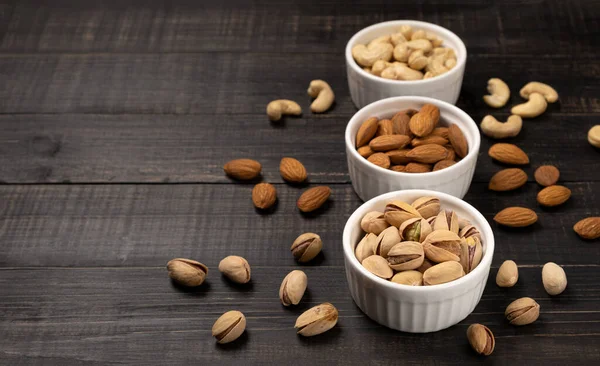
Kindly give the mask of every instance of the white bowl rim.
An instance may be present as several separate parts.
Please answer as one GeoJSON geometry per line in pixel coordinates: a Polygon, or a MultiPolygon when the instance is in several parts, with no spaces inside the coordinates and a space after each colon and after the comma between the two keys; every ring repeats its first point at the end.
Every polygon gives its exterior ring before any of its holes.
{"type": "Polygon", "coordinates": [[[378,174],[384,174],[391,178],[406,177],[417,177],[426,176],[433,179],[457,169],[462,165],[467,164],[466,161],[477,157],[480,148],[481,138],[478,127],[474,120],[465,112],[459,108],[447,102],[432,98],[417,96],[400,96],[382,99],[374,102],[362,108],[353,115],[349,121],[346,128],[345,135],[346,148],[350,151],[353,157],[361,164],[365,167],[375,169],[378,174]],[[475,136],[473,146],[469,146],[469,150],[466,156],[454,165],[435,171],[420,173],[413,173],[399,172],[383,168],[371,163],[366,159],[360,155],[352,142],[352,134],[351,130],[355,120],[360,112],[367,108],[376,108],[383,104],[401,101],[433,104],[439,107],[440,105],[451,110],[459,116],[459,118],[471,126],[475,136]]]}
{"type": "Polygon", "coordinates": [[[353,35],[348,42],[346,48],[345,53],[346,61],[356,72],[369,79],[393,85],[411,85],[432,83],[443,80],[458,72],[466,62],[467,55],[467,51],[463,41],[453,32],[443,27],[433,23],[407,19],[395,20],[377,23],[362,29],[353,35]],[[352,56],[352,46],[361,35],[366,32],[378,28],[383,28],[389,26],[407,24],[418,26],[420,25],[434,28],[436,32],[442,33],[447,38],[451,38],[457,44],[460,51],[457,63],[452,69],[445,73],[431,78],[418,80],[396,80],[383,78],[366,72],[358,64],[352,56]]]}
{"type": "Polygon", "coordinates": [[[468,203],[461,199],[445,193],[429,190],[411,189],[390,192],[375,197],[359,206],[348,219],[343,232],[343,248],[344,254],[347,260],[346,263],[350,263],[354,268],[379,285],[386,287],[391,290],[398,290],[407,292],[422,293],[430,293],[438,291],[450,290],[459,287],[464,283],[477,276],[484,276],[484,271],[489,270],[493,255],[495,245],[493,232],[488,222],[480,212],[468,203]],[[394,199],[400,199],[396,196],[404,194],[413,194],[419,196],[435,196],[439,198],[443,206],[443,201],[450,201],[455,205],[459,206],[473,217],[477,217],[485,226],[478,228],[483,236],[482,240],[485,244],[486,250],[479,265],[472,271],[459,279],[446,283],[428,286],[413,286],[395,283],[381,278],[366,270],[358,260],[352,248],[354,246],[350,241],[350,233],[353,226],[359,224],[360,220],[366,212],[362,212],[366,206],[371,204],[375,201],[390,201],[394,199]]]}

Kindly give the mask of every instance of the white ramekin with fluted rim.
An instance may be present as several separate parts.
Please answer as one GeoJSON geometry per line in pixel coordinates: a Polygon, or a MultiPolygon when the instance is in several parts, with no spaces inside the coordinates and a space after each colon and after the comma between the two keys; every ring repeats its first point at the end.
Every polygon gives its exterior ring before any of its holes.
{"type": "Polygon", "coordinates": [[[397,20],[378,23],[363,29],[354,35],[347,44],[345,54],[348,82],[352,101],[358,109],[372,102],[389,97],[411,95],[430,97],[455,104],[458,99],[463,79],[467,56],[466,47],[460,38],[452,32],[435,24],[425,22],[409,20],[397,20]],[[392,80],[373,75],[363,70],[355,61],[352,56],[352,48],[358,44],[366,44],[378,37],[395,33],[403,25],[409,25],[416,29],[422,29],[433,33],[443,40],[443,46],[453,48],[457,57],[457,65],[444,74],[429,79],[409,81],[392,80]]]}
{"type": "Polygon", "coordinates": [[[345,140],[348,168],[353,187],[358,196],[364,201],[387,192],[406,189],[428,189],[447,193],[462,199],[468,190],[472,180],[480,147],[481,138],[477,125],[470,116],[460,109],[448,103],[425,97],[394,97],[375,102],[361,109],[350,119],[345,132],[345,140]],[[419,109],[427,103],[436,105],[440,110],[440,121],[438,126],[446,126],[454,123],[461,129],[467,141],[469,150],[467,156],[453,166],[433,172],[421,173],[411,173],[397,172],[374,165],[358,154],[355,145],[357,132],[363,122],[370,117],[385,118],[390,118],[399,111],[408,108],[419,109]]]}
{"type": "Polygon", "coordinates": [[[424,190],[407,190],[388,193],[377,197],[361,205],[349,218],[343,231],[343,246],[346,275],[351,295],[358,307],[368,316],[380,324],[393,329],[416,333],[432,332],[444,329],[456,324],[468,316],[474,309],[480,300],[488,278],[494,250],[494,237],[491,227],[483,215],[470,205],[462,200],[447,194],[424,190]],[[484,255],[479,265],[471,272],[459,279],[448,283],[431,286],[411,286],[398,284],[379,278],[365,269],[356,258],[354,249],[364,234],[360,225],[361,220],[365,214],[371,211],[383,212],[387,203],[394,200],[400,200],[410,203],[421,196],[435,196],[440,198],[442,209],[454,210],[459,217],[467,219],[480,230],[484,255]]]}

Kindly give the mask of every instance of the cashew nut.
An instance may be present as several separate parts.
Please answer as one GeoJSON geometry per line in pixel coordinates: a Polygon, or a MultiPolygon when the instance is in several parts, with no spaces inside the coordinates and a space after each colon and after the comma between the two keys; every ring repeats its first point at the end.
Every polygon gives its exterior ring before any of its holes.
{"type": "Polygon", "coordinates": [[[429,58],[429,62],[425,70],[432,73],[435,76],[440,75],[450,70],[444,66],[445,57],[443,56],[433,56],[429,58]]]}
{"type": "Polygon", "coordinates": [[[429,40],[433,47],[438,47],[444,42],[440,39],[434,34],[430,32],[427,32],[423,30],[418,30],[413,33],[410,39],[413,40],[424,39],[429,40]]]}
{"type": "Polygon", "coordinates": [[[400,80],[419,80],[423,78],[423,74],[419,71],[415,70],[403,65],[398,65],[386,68],[381,74],[381,77],[389,79],[400,80]]]}
{"type": "Polygon", "coordinates": [[[357,45],[352,48],[352,54],[357,63],[361,66],[366,67],[364,66],[371,67],[375,61],[380,60],[389,61],[391,60],[394,47],[389,43],[384,42],[380,42],[372,43],[372,42],[367,46],[361,44],[357,45]]]}
{"type": "Polygon", "coordinates": [[[407,42],[407,40],[403,33],[399,32],[398,33],[392,34],[390,38],[390,42],[395,46],[396,46],[399,44],[407,42]]]}
{"type": "Polygon", "coordinates": [[[456,58],[449,58],[444,62],[444,66],[449,70],[456,66],[457,62],[456,58]]]}
{"type": "Polygon", "coordinates": [[[315,113],[321,113],[327,111],[331,106],[335,100],[335,96],[333,91],[327,82],[320,80],[312,80],[307,91],[310,97],[316,98],[311,105],[311,111],[315,113]]]}
{"type": "Polygon", "coordinates": [[[480,125],[482,132],[487,136],[492,138],[499,139],[510,137],[514,137],[518,135],[522,128],[522,118],[517,115],[513,115],[509,116],[508,120],[504,123],[497,120],[491,115],[486,115],[483,119],[480,125]]]}
{"type": "Polygon", "coordinates": [[[424,74],[423,79],[426,79],[431,78],[435,76],[432,72],[428,71],[424,74]]]}
{"type": "Polygon", "coordinates": [[[507,84],[502,80],[498,78],[492,78],[488,80],[487,90],[490,94],[483,97],[484,101],[488,106],[496,108],[500,108],[504,106],[507,102],[510,96],[510,90],[507,84]]]}
{"type": "Polygon", "coordinates": [[[595,126],[591,128],[588,132],[588,142],[593,146],[597,148],[600,148],[600,125],[595,125],[595,126]]]}
{"type": "Polygon", "coordinates": [[[428,59],[424,54],[422,50],[414,50],[410,55],[408,59],[408,66],[413,69],[416,70],[422,70],[428,63],[428,59]]]}
{"type": "Polygon", "coordinates": [[[409,25],[403,25],[399,27],[399,32],[402,33],[407,40],[411,38],[413,31],[412,27],[409,25]]]}
{"type": "Polygon", "coordinates": [[[368,73],[373,74],[371,68],[369,67],[363,67],[363,70],[368,73]]]}
{"type": "Polygon", "coordinates": [[[382,61],[384,60],[379,60],[375,62],[371,68],[371,73],[375,75],[380,76],[382,71],[387,68],[390,67],[398,65],[408,66],[404,63],[398,62],[396,61],[392,63],[393,62],[382,61]]]}
{"type": "Polygon", "coordinates": [[[525,103],[515,106],[511,109],[511,113],[518,115],[524,118],[533,118],[538,116],[542,114],[546,110],[547,106],[546,100],[542,94],[536,93],[531,93],[529,96],[529,101],[525,103]]]}
{"type": "Polygon", "coordinates": [[[282,115],[300,115],[302,111],[300,106],[295,102],[291,100],[282,99],[278,100],[271,101],[267,106],[267,115],[271,121],[277,121],[281,119],[282,115]]]}
{"type": "Polygon", "coordinates": [[[390,35],[386,35],[376,38],[370,42],[369,43],[367,46],[368,47],[374,44],[379,43],[390,43],[391,37],[390,35]]]}
{"type": "Polygon", "coordinates": [[[424,30],[418,30],[414,32],[413,32],[410,39],[412,40],[423,39],[427,39],[426,36],[426,34],[424,30]]]}
{"type": "Polygon", "coordinates": [[[407,62],[410,53],[406,42],[396,45],[393,50],[393,57],[396,61],[403,62],[407,62]]]}
{"type": "Polygon", "coordinates": [[[426,39],[419,39],[415,40],[412,40],[408,42],[406,42],[406,44],[409,49],[416,50],[421,50],[425,53],[429,52],[433,49],[432,45],[430,41],[426,39]]]}
{"type": "Polygon", "coordinates": [[[532,93],[538,93],[544,96],[544,97],[548,103],[555,103],[558,99],[558,94],[555,89],[548,85],[540,82],[528,82],[520,91],[520,95],[527,100],[532,93]]]}

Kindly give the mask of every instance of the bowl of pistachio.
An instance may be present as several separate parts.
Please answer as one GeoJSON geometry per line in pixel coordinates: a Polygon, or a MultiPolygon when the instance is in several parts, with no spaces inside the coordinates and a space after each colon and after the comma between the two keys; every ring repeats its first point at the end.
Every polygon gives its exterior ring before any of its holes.
{"type": "Polygon", "coordinates": [[[468,316],[475,308],[481,298],[488,278],[494,250],[494,237],[490,225],[481,213],[463,200],[444,193],[426,190],[403,190],[380,195],[364,203],[348,219],[343,234],[343,245],[346,275],[351,295],[358,307],[368,316],[380,324],[396,330],[417,333],[435,332],[456,324],[468,316]]]}

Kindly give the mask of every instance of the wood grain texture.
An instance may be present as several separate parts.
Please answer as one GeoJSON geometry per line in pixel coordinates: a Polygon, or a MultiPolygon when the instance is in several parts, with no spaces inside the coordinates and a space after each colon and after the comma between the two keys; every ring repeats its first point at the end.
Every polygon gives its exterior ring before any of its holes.
{"type": "MultiPolygon", "coordinates": [[[[334,115],[307,115],[303,118],[287,119],[283,124],[271,124],[265,115],[213,116],[84,115],[0,115],[0,181],[7,183],[69,182],[78,183],[160,182],[211,183],[227,183],[232,181],[224,175],[222,167],[229,160],[244,157],[252,158],[261,162],[263,179],[269,182],[283,183],[279,173],[279,164],[282,157],[291,156],[303,162],[309,174],[309,181],[313,183],[349,183],[346,159],[344,136],[347,118],[334,115]]],[[[561,170],[561,182],[600,181],[600,171],[596,167],[600,152],[587,143],[587,131],[598,122],[595,116],[570,116],[567,123],[561,123],[566,117],[548,113],[533,121],[527,121],[518,137],[507,140],[518,145],[528,153],[531,164],[524,168],[533,182],[533,173],[539,165],[554,164],[561,170]]],[[[474,182],[489,183],[490,177],[504,166],[493,161],[486,153],[495,141],[483,136],[474,182]]]]}
{"type": "Polygon", "coordinates": [[[400,19],[413,19],[433,22],[454,31],[464,40],[470,52],[491,54],[530,55],[533,46],[541,54],[547,55],[577,53],[579,57],[593,57],[597,50],[588,36],[600,30],[600,23],[595,15],[596,5],[594,1],[543,1],[531,0],[518,2],[461,0],[449,3],[444,1],[414,2],[379,1],[375,7],[369,0],[353,1],[352,6],[336,1],[310,2],[299,0],[285,2],[269,1],[256,2],[234,1],[203,2],[191,1],[148,1],[132,0],[108,1],[92,4],[71,0],[54,1],[50,4],[39,0],[19,1],[9,25],[10,30],[0,44],[0,50],[10,52],[204,52],[208,51],[322,53],[341,54],[349,38],[362,28],[382,21],[400,19]]]}
{"type": "Polygon", "coordinates": [[[598,1],[388,1],[289,1],[105,0],[97,2],[69,0],[0,0],[0,323],[0,365],[231,364],[374,364],[473,364],[482,362],[466,343],[466,329],[473,321],[488,325],[496,335],[496,351],[487,361],[496,364],[600,364],[600,248],[595,241],[582,241],[571,229],[583,217],[600,215],[600,170],[596,169],[600,151],[589,146],[585,136],[600,114],[600,69],[597,62],[598,1]],[[540,221],[528,229],[506,229],[492,222],[497,246],[486,290],[474,313],[454,327],[432,334],[411,334],[391,331],[366,318],[350,299],[344,272],[341,233],[348,217],[361,203],[351,188],[346,168],[343,137],[346,124],[356,110],[349,97],[343,54],[347,40],[357,31],[376,22],[401,18],[428,20],[451,29],[465,41],[469,54],[459,105],[478,123],[486,113],[505,120],[512,105],[522,102],[517,90],[528,80],[548,82],[558,90],[561,99],[541,117],[525,121],[522,133],[512,140],[530,154],[529,183],[515,192],[492,193],[486,188],[490,177],[502,167],[486,155],[492,141],[483,136],[474,183],[465,199],[490,219],[504,207],[519,205],[535,209],[540,221]],[[263,164],[262,180],[276,184],[279,201],[273,213],[259,214],[250,201],[252,184],[237,184],[224,176],[221,165],[238,156],[256,158],[263,164]],[[306,165],[310,184],[328,184],[334,189],[330,202],[314,215],[301,215],[294,204],[305,187],[288,186],[278,175],[280,157],[293,155],[306,165]],[[292,330],[295,319],[303,310],[328,300],[340,309],[339,326],[319,337],[304,340],[292,330]],[[558,165],[562,182],[574,192],[566,205],[551,209],[540,208],[534,199],[540,187],[532,181],[534,169],[541,164],[558,165]],[[195,290],[183,290],[169,282],[164,266],[169,259],[180,256],[198,259],[210,267],[207,283],[195,290]],[[209,331],[218,315],[231,309],[243,310],[248,320],[248,332],[234,344],[218,346],[209,331]],[[276,296],[282,277],[300,267],[309,275],[309,290],[299,308],[283,309],[276,296]],[[541,304],[541,317],[534,325],[511,327],[502,316],[508,302],[529,295],[541,304]],[[308,231],[318,232],[324,240],[324,251],[313,264],[298,266],[288,249],[298,234],[308,231]],[[240,287],[224,280],[217,271],[218,261],[230,253],[245,256],[252,266],[252,284],[240,287]],[[311,79],[325,78],[337,93],[334,108],[325,115],[311,115],[306,88],[311,79]],[[550,260],[564,266],[570,284],[559,297],[548,297],[541,284],[541,266],[550,260]],[[500,77],[510,85],[513,94],[507,106],[497,111],[486,107],[481,98],[490,77],[500,77]],[[264,110],[269,100],[285,97],[299,101],[305,114],[271,125],[264,110]],[[521,266],[519,283],[513,289],[500,289],[493,283],[499,264],[511,258],[521,266]]]}
{"type": "MultiPolygon", "coordinates": [[[[349,184],[332,185],[332,195],[326,207],[315,215],[302,215],[294,205],[303,189],[277,184],[278,204],[275,212],[267,215],[257,214],[251,202],[251,185],[56,185],[0,186],[0,199],[7,204],[0,208],[0,214],[5,217],[0,228],[0,266],[161,266],[173,257],[195,258],[214,268],[223,257],[232,254],[241,255],[257,266],[291,265],[295,263],[289,248],[294,239],[303,232],[316,232],[323,238],[324,254],[316,263],[325,266],[343,264],[341,235],[347,218],[361,203],[349,184]]],[[[574,195],[561,208],[543,209],[536,204],[537,185],[530,183],[518,191],[501,194],[490,194],[486,184],[474,184],[465,199],[484,214],[490,222],[495,214],[505,207],[519,205],[534,208],[539,215],[539,222],[532,227],[519,230],[502,228],[492,223],[496,238],[495,265],[507,259],[514,259],[524,264],[543,264],[551,260],[563,264],[600,264],[600,246],[579,239],[571,227],[582,218],[593,215],[600,206],[599,183],[573,183],[568,185],[574,195]]]]}
{"type": "MultiPolygon", "coordinates": [[[[272,100],[284,98],[298,101],[308,117],[310,100],[306,93],[309,82],[316,78],[326,78],[337,95],[335,107],[328,114],[330,119],[343,114],[342,121],[357,112],[349,97],[343,54],[296,54],[290,64],[290,56],[284,53],[243,53],[224,52],[217,53],[119,54],[0,54],[0,113],[79,113],[120,114],[218,114],[212,118],[220,118],[233,114],[265,114],[266,105],[272,100]]],[[[516,91],[528,80],[540,80],[556,87],[560,95],[560,102],[549,107],[547,114],[587,114],[600,112],[600,71],[594,58],[575,58],[569,55],[553,56],[542,62],[537,54],[508,57],[504,55],[472,55],[468,57],[465,80],[458,105],[472,115],[478,107],[486,108],[481,98],[486,92],[487,79],[501,76],[512,88],[514,102],[522,102],[516,91]]]]}
{"type": "Polygon", "coordinates": [[[186,362],[241,362],[253,364],[306,364],[307,360],[320,363],[329,362],[334,354],[349,360],[368,360],[372,364],[388,364],[393,359],[413,360],[417,352],[420,363],[439,364],[439,356],[447,363],[481,362],[470,349],[465,336],[467,327],[474,322],[484,322],[496,335],[496,350],[491,358],[497,363],[520,361],[531,365],[542,357],[566,363],[574,359],[586,364],[598,359],[600,313],[597,307],[600,286],[588,276],[591,271],[597,271],[599,266],[565,266],[570,281],[566,291],[559,298],[551,298],[543,291],[540,266],[521,268],[519,283],[513,289],[499,289],[492,280],[497,269],[493,269],[481,302],[470,316],[452,328],[431,334],[411,334],[387,330],[365,317],[354,304],[347,290],[343,266],[305,268],[309,281],[308,291],[298,308],[284,308],[276,297],[280,280],[296,266],[255,267],[252,273],[253,279],[248,286],[235,286],[223,279],[217,271],[210,272],[206,283],[196,290],[186,291],[172,286],[164,268],[81,268],[59,269],[0,269],[0,283],[3,289],[0,308],[5,317],[0,322],[0,354],[10,359],[66,364],[72,362],[172,364],[186,362]],[[338,327],[316,338],[307,339],[297,336],[293,328],[296,317],[307,308],[326,301],[332,302],[340,312],[338,327]],[[219,315],[228,309],[238,309],[247,316],[247,334],[235,343],[225,346],[217,346],[210,333],[211,326],[219,315]],[[532,296],[541,306],[541,316],[535,324],[519,328],[509,325],[503,314],[507,303],[521,296],[532,296]],[[28,292],[23,292],[22,283],[28,283],[28,292]],[[536,350],[542,343],[547,351],[536,350]]]}

